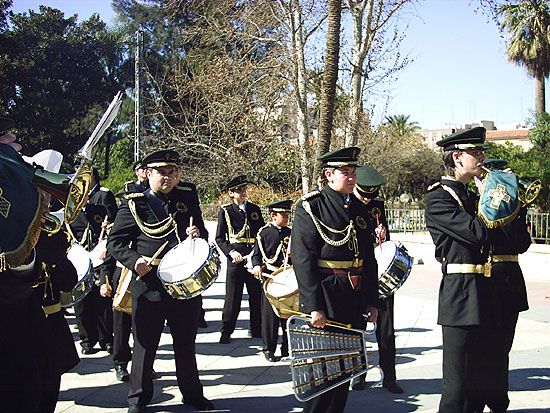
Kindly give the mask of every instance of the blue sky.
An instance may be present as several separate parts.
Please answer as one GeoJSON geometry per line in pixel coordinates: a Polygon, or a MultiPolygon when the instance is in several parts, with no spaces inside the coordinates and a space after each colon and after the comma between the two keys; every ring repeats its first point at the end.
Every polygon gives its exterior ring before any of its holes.
{"type": "MultiPolygon", "coordinates": [[[[460,0],[426,0],[417,6],[415,13],[407,15],[409,26],[402,50],[415,60],[401,72],[397,81],[390,86],[392,96],[388,108],[388,114],[404,114],[424,128],[440,128],[485,120],[493,120],[498,128],[502,129],[523,121],[530,116],[534,107],[534,80],[528,77],[524,69],[508,62],[505,55],[505,44],[494,23],[485,16],[474,11],[477,0],[460,0]]],[[[111,23],[114,16],[110,0],[15,0],[13,9],[19,13],[42,4],[60,9],[67,15],[78,14],[80,19],[84,19],[94,12],[98,12],[104,21],[111,23]]],[[[550,90],[547,94],[547,107],[550,107],[550,90]]]]}

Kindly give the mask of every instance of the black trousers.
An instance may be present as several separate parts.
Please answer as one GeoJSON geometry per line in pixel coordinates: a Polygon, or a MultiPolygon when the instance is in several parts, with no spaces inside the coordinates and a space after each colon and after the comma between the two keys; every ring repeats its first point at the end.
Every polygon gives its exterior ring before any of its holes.
{"type": "Polygon", "coordinates": [[[396,353],[395,342],[394,317],[394,295],[392,295],[383,300],[385,308],[379,311],[377,322],[376,335],[379,352],[379,365],[383,372],[383,383],[391,383],[396,381],[395,360],[396,353]]]}
{"type": "Polygon", "coordinates": [[[261,312],[262,316],[261,329],[263,345],[263,351],[275,353],[277,347],[279,332],[279,325],[282,329],[281,356],[288,356],[288,339],[286,331],[286,319],[282,319],[277,316],[267,298],[262,290],[262,307],[261,312]]]}
{"type": "Polygon", "coordinates": [[[493,384],[488,391],[486,401],[486,405],[495,413],[501,413],[506,412],[510,402],[508,395],[509,384],[508,380],[509,370],[509,356],[512,346],[519,314],[517,311],[512,311],[502,308],[502,317],[501,324],[495,335],[495,344],[492,353],[493,357],[488,360],[491,364],[487,367],[488,375],[487,380],[490,380],[493,384]]]}
{"type": "Polygon", "coordinates": [[[303,413],[343,413],[347,400],[349,383],[347,382],[331,390],[320,395],[309,401],[304,403],[303,413]]]}
{"type": "Polygon", "coordinates": [[[487,382],[487,375],[491,373],[487,368],[490,355],[493,350],[494,336],[489,330],[480,326],[442,326],[443,338],[443,391],[439,406],[439,413],[456,413],[483,412],[484,401],[493,383],[487,382]]]}
{"type": "Polygon", "coordinates": [[[235,265],[229,259],[227,263],[226,292],[222,318],[222,327],[221,332],[225,335],[231,335],[235,329],[237,320],[241,307],[241,303],[244,285],[246,284],[246,288],[249,296],[250,320],[250,327],[251,333],[255,336],[261,336],[261,283],[251,274],[246,269],[243,265],[235,265]]]}
{"type": "Polygon", "coordinates": [[[203,390],[199,378],[195,353],[195,340],[197,332],[200,307],[200,297],[190,299],[180,300],[169,297],[166,293],[160,301],[150,301],[142,295],[137,297],[133,296],[133,312],[132,317],[134,333],[134,343],[128,400],[130,406],[137,405],[145,406],[150,403],[153,395],[153,382],[152,377],[153,365],[162,332],[167,320],[173,340],[174,355],[176,366],[176,374],[178,386],[184,398],[188,400],[202,398],[203,390]]]}
{"type": "MultiPolygon", "coordinates": [[[[129,341],[132,325],[132,319],[131,315],[120,311],[113,310],[113,354],[112,356],[114,365],[122,365],[126,366],[131,359],[131,351],[129,341]]],[[[113,276],[113,281],[112,285],[113,291],[116,291],[120,278],[121,272],[121,268],[117,267],[113,276]]]]}
{"type": "Polygon", "coordinates": [[[94,284],[91,291],[86,296],[86,297],[74,305],[75,313],[81,341],[80,346],[93,348],[98,341],[103,350],[109,344],[113,344],[113,322],[112,299],[101,297],[98,287],[94,284]]]}

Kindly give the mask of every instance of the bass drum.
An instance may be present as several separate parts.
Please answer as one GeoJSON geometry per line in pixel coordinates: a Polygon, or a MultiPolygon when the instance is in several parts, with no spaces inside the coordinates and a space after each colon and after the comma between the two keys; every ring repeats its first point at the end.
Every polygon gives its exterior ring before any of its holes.
{"type": "Polygon", "coordinates": [[[85,297],[92,289],[94,282],[94,273],[92,263],[88,252],[80,245],[74,242],[67,253],[67,257],[71,262],[77,271],[78,280],[76,284],[70,292],[60,292],[60,305],[63,307],[68,307],[74,305],[85,297]]]}
{"type": "Polygon", "coordinates": [[[263,285],[263,289],[266,297],[271,305],[276,315],[280,318],[287,319],[299,311],[299,295],[297,279],[292,266],[282,267],[272,273],[271,278],[267,278],[263,285]]]}
{"type": "Polygon", "coordinates": [[[379,297],[383,299],[388,297],[393,294],[403,285],[412,270],[413,259],[408,253],[407,249],[400,242],[386,241],[380,245],[375,247],[375,256],[377,260],[378,266],[379,297]]]}
{"type": "Polygon", "coordinates": [[[169,250],[166,255],[162,258],[157,270],[157,274],[167,292],[174,298],[181,299],[189,299],[198,296],[211,285],[212,285],[217,278],[219,273],[221,264],[218,253],[215,247],[208,244],[206,240],[200,238],[188,239],[169,250]]]}

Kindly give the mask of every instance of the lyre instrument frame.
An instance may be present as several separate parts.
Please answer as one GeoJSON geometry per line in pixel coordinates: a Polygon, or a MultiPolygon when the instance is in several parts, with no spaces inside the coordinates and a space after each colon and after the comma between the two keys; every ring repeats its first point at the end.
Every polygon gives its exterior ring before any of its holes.
{"type": "Polygon", "coordinates": [[[356,377],[366,374],[368,367],[368,358],[366,341],[368,332],[361,330],[343,327],[333,323],[322,329],[316,328],[310,325],[310,317],[296,315],[289,318],[287,322],[287,332],[289,344],[289,354],[294,393],[297,400],[304,402],[310,400],[351,380],[356,377]]]}

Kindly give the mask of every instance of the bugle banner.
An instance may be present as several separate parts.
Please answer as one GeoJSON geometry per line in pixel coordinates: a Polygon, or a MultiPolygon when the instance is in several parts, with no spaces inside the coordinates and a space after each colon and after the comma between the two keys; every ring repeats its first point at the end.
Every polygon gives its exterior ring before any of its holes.
{"type": "Polygon", "coordinates": [[[518,184],[518,178],[515,174],[505,172],[498,170],[490,170],[484,178],[478,208],[478,216],[484,221],[488,228],[498,228],[514,219],[519,212],[521,205],[519,197],[518,184]]]}

